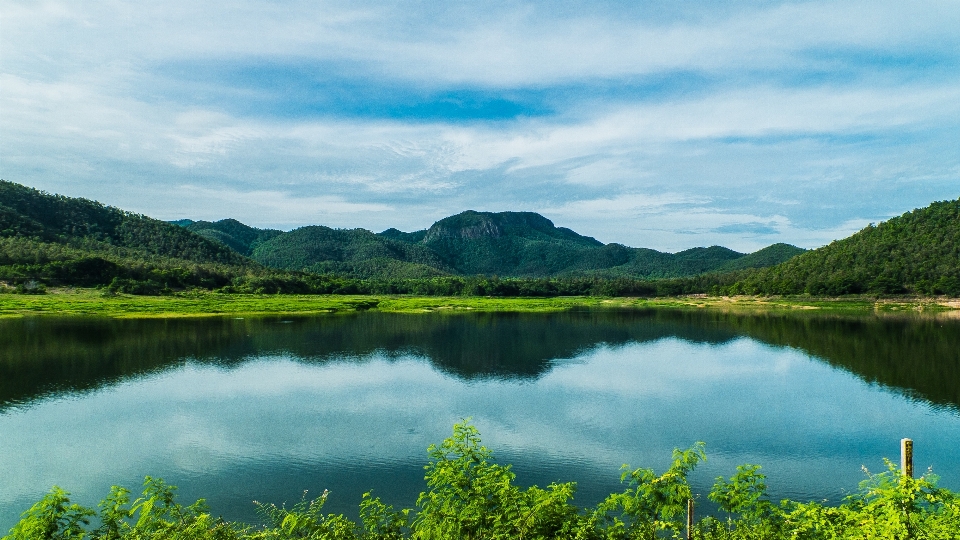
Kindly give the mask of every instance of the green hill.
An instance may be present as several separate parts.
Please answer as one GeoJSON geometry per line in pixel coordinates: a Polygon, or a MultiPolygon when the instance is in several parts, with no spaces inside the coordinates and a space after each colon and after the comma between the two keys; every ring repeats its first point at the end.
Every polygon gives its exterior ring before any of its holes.
{"type": "Polygon", "coordinates": [[[248,226],[234,219],[225,219],[214,222],[185,220],[171,223],[179,225],[208,239],[225,245],[243,255],[250,256],[255,248],[262,243],[283,234],[283,231],[271,229],[260,229],[248,226]]]}
{"type": "Polygon", "coordinates": [[[94,246],[99,243],[104,246],[126,248],[160,256],[201,262],[242,265],[249,262],[233,250],[203,238],[175,225],[104,205],[95,201],[49,194],[11,182],[0,180],[0,238],[12,238],[31,239],[39,242],[94,246]]]}
{"type": "Polygon", "coordinates": [[[340,273],[362,278],[379,277],[428,277],[448,274],[446,266],[436,253],[424,246],[387,238],[363,229],[334,229],[323,226],[307,226],[276,236],[259,244],[253,249],[252,256],[256,261],[273,268],[321,273],[340,273]]]}
{"type": "Polygon", "coordinates": [[[599,266],[603,259],[597,259],[597,269],[576,273],[604,278],[627,278],[660,279],[690,276],[716,271],[733,262],[750,256],[719,246],[712,246],[708,248],[698,247],[671,254],[643,248],[626,248],[620,245],[623,260],[615,265],[599,266]]]}
{"type": "Polygon", "coordinates": [[[136,288],[142,292],[155,292],[165,288],[193,286],[212,287],[229,283],[231,276],[258,265],[230,248],[202,237],[178,226],[104,205],[95,201],[50,194],[0,179],[0,279],[13,284],[40,283],[86,285],[102,285],[117,282],[117,288],[136,288]]]}
{"type": "Polygon", "coordinates": [[[409,233],[403,232],[395,228],[390,228],[378,234],[378,235],[386,238],[412,243],[418,243],[422,241],[426,234],[427,230],[422,230],[409,233]]]}
{"type": "Polygon", "coordinates": [[[727,271],[740,270],[750,268],[761,268],[774,266],[790,259],[807,251],[803,249],[789,244],[781,243],[777,243],[750,254],[729,260],[716,269],[722,272],[727,271]]]}
{"type": "Polygon", "coordinates": [[[895,294],[904,293],[960,295],[960,200],[935,202],[926,208],[915,210],[876,225],[871,225],[848,238],[836,241],[824,247],[801,254],[776,266],[747,273],[723,291],[768,294],[785,294],[838,295],[864,293],[895,294]]]}
{"type": "Polygon", "coordinates": [[[582,236],[568,229],[555,227],[551,221],[538,214],[529,212],[510,212],[494,213],[467,211],[435,222],[427,231],[421,243],[431,249],[450,267],[463,276],[480,274],[525,277],[538,277],[555,275],[576,264],[604,244],[592,238],[582,236]]]}

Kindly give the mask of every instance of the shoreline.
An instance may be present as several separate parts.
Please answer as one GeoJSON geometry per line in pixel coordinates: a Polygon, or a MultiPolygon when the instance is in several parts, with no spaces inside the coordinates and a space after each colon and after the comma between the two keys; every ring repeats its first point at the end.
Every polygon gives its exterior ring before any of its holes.
{"type": "Polygon", "coordinates": [[[164,296],[104,295],[99,289],[51,289],[43,295],[0,294],[0,318],[47,317],[170,318],[219,317],[233,316],[310,315],[359,312],[371,310],[388,313],[455,313],[459,312],[546,313],[585,309],[706,309],[743,314],[780,314],[793,313],[862,316],[934,316],[960,319],[960,300],[951,298],[911,297],[892,298],[850,297],[843,298],[738,296],[734,297],[709,297],[701,295],[655,298],[567,297],[446,297],[383,295],[263,295],[190,292],[164,296]]]}

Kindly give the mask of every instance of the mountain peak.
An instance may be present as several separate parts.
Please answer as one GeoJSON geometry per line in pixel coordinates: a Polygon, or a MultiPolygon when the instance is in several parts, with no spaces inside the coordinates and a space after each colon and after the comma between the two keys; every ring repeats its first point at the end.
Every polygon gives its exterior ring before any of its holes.
{"type": "Polygon", "coordinates": [[[604,245],[593,238],[580,235],[569,229],[556,227],[551,220],[535,212],[482,212],[468,210],[437,221],[427,231],[422,242],[430,243],[442,240],[464,240],[499,239],[505,237],[511,237],[564,240],[597,247],[604,245]]]}
{"type": "Polygon", "coordinates": [[[503,234],[502,221],[497,214],[470,210],[442,219],[434,223],[428,230],[423,241],[427,243],[442,239],[451,238],[473,240],[483,238],[500,238],[503,234]]]}

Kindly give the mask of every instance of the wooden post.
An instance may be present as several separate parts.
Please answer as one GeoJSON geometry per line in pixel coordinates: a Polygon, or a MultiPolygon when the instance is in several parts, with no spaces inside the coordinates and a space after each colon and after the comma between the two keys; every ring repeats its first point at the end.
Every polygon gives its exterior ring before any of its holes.
{"type": "Polygon", "coordinates": [[[913,443],[912,439],[904,438],[901,441],[901,470],[903,475],[913,478],[914,474],[913,461],[913,443]]]}
{"type": "Polygon", "coordinates": [[[686,540],[692,540],[693,536],[694,514],[694,502],[693,498],[688,499],[687,512],[687,519],[686,540]]]}

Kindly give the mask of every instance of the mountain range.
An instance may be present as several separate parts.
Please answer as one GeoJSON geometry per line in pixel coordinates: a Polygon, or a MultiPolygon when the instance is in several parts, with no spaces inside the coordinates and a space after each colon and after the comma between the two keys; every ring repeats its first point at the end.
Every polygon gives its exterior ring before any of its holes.
{"type": "Polygon", "coordinates": [[[911,294],[960,296],[960,200],[940,201],[867,228],[811,252],[785,244],[775,244],[748,255],[718,246],[694,248],[674,253],[609,244],[553,224],[549,219],[533,212],[465,212],[439,220],[426,230],[403,232],[393,228],[377,233],[362,229],[338,229],[317,225],[285,231],[254,228],[234,220],[165,222],[84,199],[53,195],[0,179],[0,290],[39,291],[46,285],[105,286],[108,291],[153,294],[198,287],[228,292],[367,293],[521,295],[589,294],[612,295],[663,295],[687,293],[742,294],[807,294],[825,296],[852,294],[911,294]]]}
{"type": "Polygon", "coordinates": [[[693,248],[673,254],[613,243],[606,244],[563,227],[557,227],[548,219],[534,212],[479,212],[471,210],[439,220],[427,229],[408,233],[391,228],[377,234],[364,229],[335,229],[323,226],[302,227],[288,232],[250,227],[230,218],[214,222],[182,220],[175,223],[212,241],[220,243],[268,267],[317,273],[332,273],[365,278],[423,278],[448,275],[491,275],[522,278],[577,277],[658,279],[691,276],[706,272],[772,266],[806,251],[786,244],[775,244],[749,255],[718,246],[693,248]]]}

